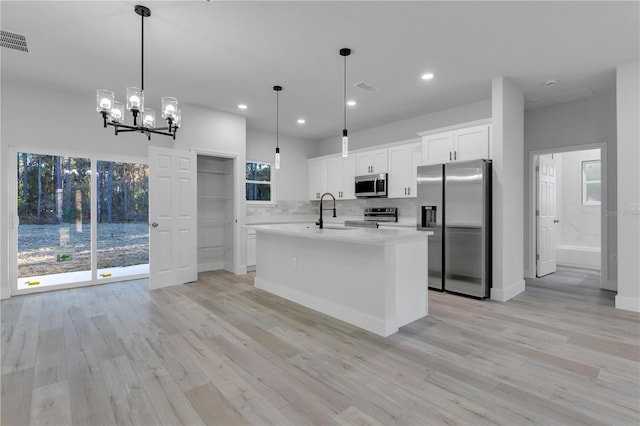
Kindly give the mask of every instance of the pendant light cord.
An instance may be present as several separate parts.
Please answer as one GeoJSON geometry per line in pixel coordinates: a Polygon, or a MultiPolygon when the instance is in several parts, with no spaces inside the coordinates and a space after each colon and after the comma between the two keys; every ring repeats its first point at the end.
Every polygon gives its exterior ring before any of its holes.
{"type": "Polygon", "coordinates": [[[141,15],[141,68],[141,91],[144,91],[144,19],[144,15],[141,15]]]}
{"type": "Polygon", "coordinates": [[[346,106],[346,88],[347,68],[347,56],[344,56],[344,86],[343,97],[344,117],[344,129],[347,129],[346,122],[347,111],[346,106]]]}
{"type": "Polygon", "coordinates": [[[276,91],[277,108],[276,113],[276,140],[277,144],[276,148],[279,148],[279,91],[276,91]]]}

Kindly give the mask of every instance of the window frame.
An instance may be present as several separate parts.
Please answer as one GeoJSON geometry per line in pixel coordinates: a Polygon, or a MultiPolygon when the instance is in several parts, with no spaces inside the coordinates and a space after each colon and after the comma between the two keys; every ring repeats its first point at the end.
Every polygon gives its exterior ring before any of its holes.
{"type": "Polygon", "coordinates": [[[267,161],[245,160],[245,186],[245,200],[246,204],[254,206],[258,206],[271,207],[276,206],[275,177],[274,168],[273,163],[267,161]],[[246,200],[246,183],[261,184],[270,184],[270,193],[271,199],[267,201],[268,200],[246,200]],[[261,164],[265,164],[269,165],[270,169],[270,181],[262,181],[248,180],[246,177],[246,166],[250,163],[261,164]]]}
{"type": "Polygon", "coordinates": [[[585,160],[581,162],[581,180],[582,192],[581,197],[582,205],[589,206],[600,206],[602,202],[602,168],[601,159],[595,160],[585,160]],[[588,164],[592,164],[596,163],[600,164],[600,179],[596,180],[587,180],[586,171],[585,169],[588,164]],[[587,201],[587,188],[590,184],[600,184],[600,201],[587,201]]]}

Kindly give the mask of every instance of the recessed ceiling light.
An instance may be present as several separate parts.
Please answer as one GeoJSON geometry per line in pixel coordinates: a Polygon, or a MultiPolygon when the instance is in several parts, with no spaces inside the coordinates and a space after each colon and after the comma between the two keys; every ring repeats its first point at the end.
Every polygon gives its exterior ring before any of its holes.
{"type": "Polygon", "coordinates": [[[434,74],[432,73],[426,73],[421,76],[421,78],[424,80],[429,80],[434,78],[434,74]]]}
{"type": "Polygon", "coordinates": [[[306,120],[301,118],[297,120],[297,123],[300,124],[305,124],[306,122],[306,120]]]}
{"type": "Polygon", "coordinates": [[[349,106],[354,106],[358,103],[354,100],[350,100],[345,103],[349,106]]]}
{"type": "Polygon", "coordinates": [[[240,104],[239,103],[238,108],[244,110],[248,108],[246,104],[240,104]]]}

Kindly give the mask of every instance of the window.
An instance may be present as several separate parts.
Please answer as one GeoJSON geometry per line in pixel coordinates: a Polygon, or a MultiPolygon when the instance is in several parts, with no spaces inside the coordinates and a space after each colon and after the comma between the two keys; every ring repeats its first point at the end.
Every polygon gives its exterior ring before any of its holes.
{"type": "Polygon", "coordinates": [[[582,205],[601,205],[601,164],[600,160],[593,160],[591,161],[582,161],[582,205]]]}
{"type": "Polygon", "coordinates": [[[271,174],[271,163],[254,162],[248,161],[246,163],[246,200],[251,202],[264,203],[269,203],[273,202],[272,195],[273,197],[271,174]]]}

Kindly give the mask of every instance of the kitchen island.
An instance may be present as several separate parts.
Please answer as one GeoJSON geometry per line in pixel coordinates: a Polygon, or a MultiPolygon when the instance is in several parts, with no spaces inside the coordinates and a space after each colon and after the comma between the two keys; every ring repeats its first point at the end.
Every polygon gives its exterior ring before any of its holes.
{"type": "Polygon", "coordinates": [[[382,336],[388,336],[398,331],[400,327],[427,315],[427,239],[431,232],[421,232],[409,229],[370,229],[335,227],[318,228],[314,225],[305,224],[255,225],[256,235],[256,287],[382,336]]]}

